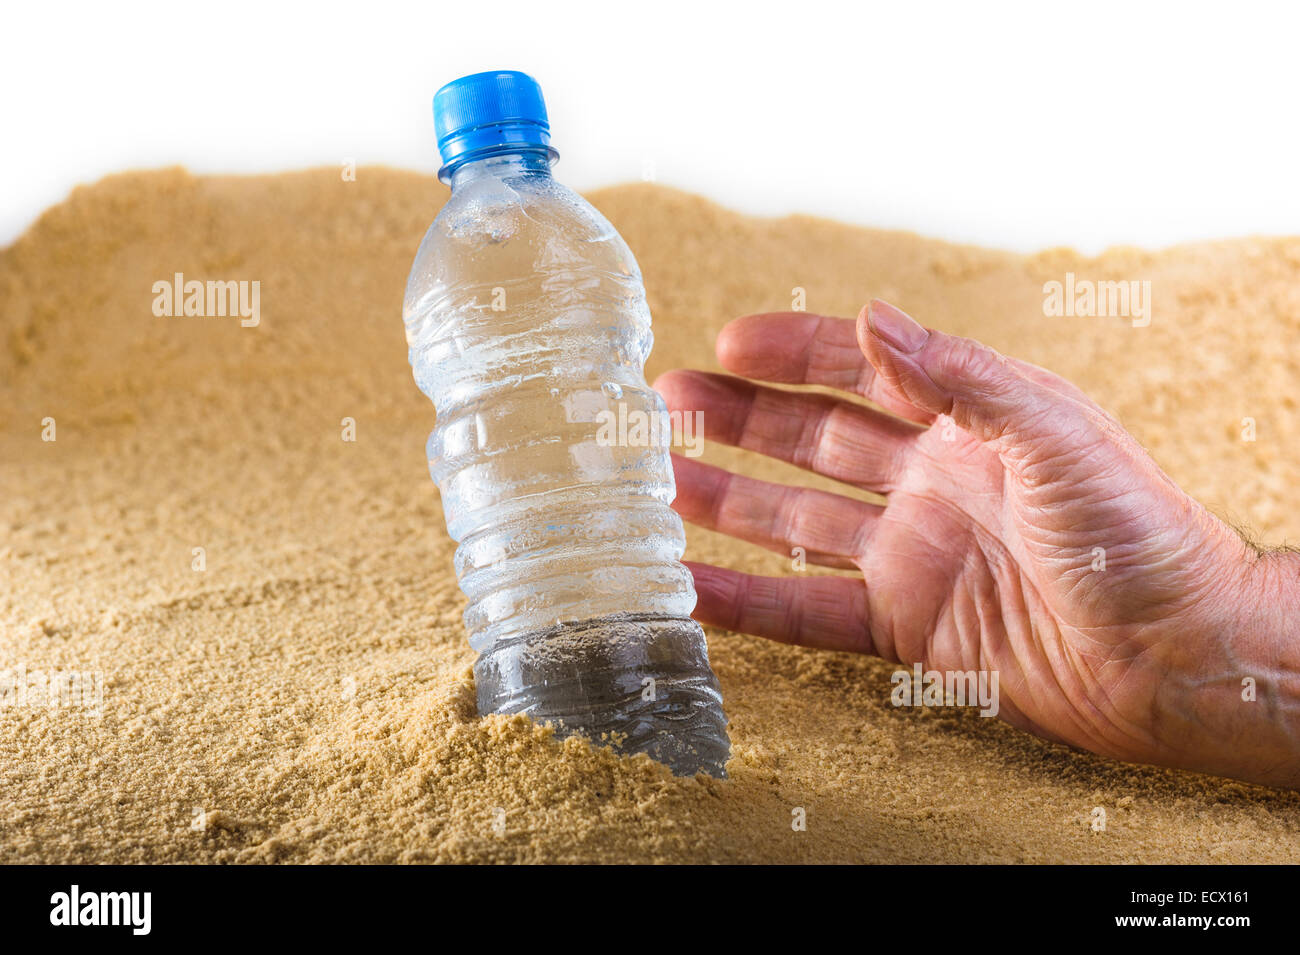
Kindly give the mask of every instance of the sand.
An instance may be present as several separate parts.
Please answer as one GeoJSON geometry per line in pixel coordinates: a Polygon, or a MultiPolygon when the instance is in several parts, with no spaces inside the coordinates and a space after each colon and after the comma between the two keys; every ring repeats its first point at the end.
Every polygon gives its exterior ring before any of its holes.
{"type": "MultiPolygon", "coordinates": [[[[434,411],[410,380],[400,313],[405,276],[417,244],[447,193],[429,176],[364,167],[352,182],[330,169],[256,178],[194,177],[179,169],[120,175],[74,191],[0,257],[0,670],[102,673],[102,712],[11,701],[0,710],[0,862],[542,862],[546,861],[1183,862],[1300,862],[1300,795],[1188,774],[1120,764],[1036,740],[970,710],[893,708],[889,665],[863,657],[808,651],[709,629],[735,744],[729,780],[677,779],[644,758],[627,760],[515,718],[478,720],[449,541],[423,454],[434,411]],[[152,285],[179,272],[188,278],[260,281],[261,320],[154,316],[152,285]],[[44,418],[54,418],[56,441],[42,440],[44,418]]],[[[1067,375],[1122,419],[1179,483],[1213,509],[1273,544],[1300,536],[1291,488],[1300,483],[1300,436],[1293,385],[1300,377],[1300,239],[1226,241],[1151,252],[1119,248],[1093,259],[1058,249],[1027,257],[804,218],[754,219],[645,183],[592,194],[641,259],[658,336],[649,375],[677,366],[714,368],[713,335],[733,315],[790,308],[794,287],[805,289],[808,310],[852,316],[870,296],[888,298],[932,326],[974,337],[1067,375]],[[1083,278],[1151,280],[1153,322],[1044,316],[1042,284],[1070,271],[1083,278]],[[1255,419],[1255,441],[1243,440],[1243,418],[1255,419]]],[[[692,528],[688,556],[757,572],[790,573],[782,557],[692,528]]],[[[711,446],[704,459],[770,478],[799,476],[787,466],[711,446]]]]}

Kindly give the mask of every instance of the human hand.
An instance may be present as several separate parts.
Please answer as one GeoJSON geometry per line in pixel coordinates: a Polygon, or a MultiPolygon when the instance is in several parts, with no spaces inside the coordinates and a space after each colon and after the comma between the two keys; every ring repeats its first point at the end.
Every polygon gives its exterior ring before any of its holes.
{"type": "Polygon", "coordinates": [[[675,455],[678,512],[689,521],[785,553],[803,546],[811,563],[861,570],[863,580],[841,576],[759,577],[692,563],[699,599],[695,616],[703,622],[795,644],[868,653],[929,669],[998,671],[1000,716],[1033,733],[1111,757],[1194,769],[1278,785],[1300,786],[1300,641],[1290,637],[1300,583],[1295,554],[1263,554],[1179,489],[1120,425],[1075,387],[1049,371],[1003,356],[973,341],[926,330],[888,303],[872,302],[855,321],[798,313],[748,316],[724,327],[716,347],[722,366],[737,375],[770,382],[829,386],[867,398],[885,411],[820,394],[773,389],[734,377],[691,371],[671,371],[655,382],[672,410],[701,411],[707,437],[777,458],[886,497],[884,507],[813,489],[774,485],[675,455]],[[1243,678],[1255,679],[1259,699],[1243,701],[1243,678]]]}

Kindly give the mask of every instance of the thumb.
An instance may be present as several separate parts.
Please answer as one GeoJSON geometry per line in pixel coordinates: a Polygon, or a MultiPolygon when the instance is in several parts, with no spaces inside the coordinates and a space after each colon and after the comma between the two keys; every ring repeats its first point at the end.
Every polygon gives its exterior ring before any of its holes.
{"type": "Polygon", "coordinates": [[[858,343],[887,393],[930,415],[949,415],[957,426],[1019,460],[1058,445],[1066,434],[1077,433],[1087,416],[1079,403],[1029,377],[1004,356],[977,341],[925,329],[898,308],[875,299],[859,315],[857,326],[858,343]]]}

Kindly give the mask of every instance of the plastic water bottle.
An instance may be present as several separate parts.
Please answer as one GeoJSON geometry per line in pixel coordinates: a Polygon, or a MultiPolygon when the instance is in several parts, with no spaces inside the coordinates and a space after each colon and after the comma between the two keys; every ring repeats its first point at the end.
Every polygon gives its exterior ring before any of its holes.
{"type": "Polygon", "coordinates": [[[479,713],[522,713],[627,753],[645,752],[680,774],[722,774],[729,750],[719,688],[708,661],[705,636],[690,616],[696,600],[692,576],[680,562],[685,540],[681,519],[669,508],[676,489],[666,440],[631,442],[647,428],[611,428],[612,420],[651,422],[649,433],[662,436],[667,406],[645,382],[643,366],[654,341],[639,269],[625,242],[594,207],[552,178],[548,120],[539,85],[525,73],[500,71],[462,77],[439,90],[434,99],[435,127],[451,196],[422,241],[408,281],[403,314],[416,384],[436,406],[436,425],[428,441],[429,470],[439,487],[449,535],[458,542],[454,566],[469,603],[464,619],[477,660],[475,672],[479,713]]]}

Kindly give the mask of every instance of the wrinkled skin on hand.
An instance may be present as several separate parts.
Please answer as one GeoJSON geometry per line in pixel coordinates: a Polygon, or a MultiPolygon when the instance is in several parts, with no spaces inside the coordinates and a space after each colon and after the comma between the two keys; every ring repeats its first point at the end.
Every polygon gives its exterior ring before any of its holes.
{"type": "Polygon", "coordinates": [[[749,316],[728,324],[717,341],[718,359],[734,376],[672,371],[655,382],[672,410],[701,411],[707,437],[784,460],[887,498],[883,507],[815,489],[774,485],[675,455],[679,512],[690,521],[787,554],[802,546],[811,563],[861,570],[861,579],[822,575],[764,578],[694,563],[701,621],[790,643],[862,652],[942,671],[997,671],[1000,717],[1037,735],[1119,759],[1182,767],[1276,785],[1300,786],[1300,644],[1290,611],[1300,602],[1300,572],[1292,553],[1263,554],[1179,489],[1120,425],[1074,386],[1043,369],[1001,355],[976,342],[927,330],[891,305],[874,301],[855,321],[798,313],[749,316]],[[870,400],[882,410],[820,394],[772,388],[747,380],[830,386],[870,400]],[[1254,680],[1256,700],[1243,699],[1244,679],[1254,680]]]}

